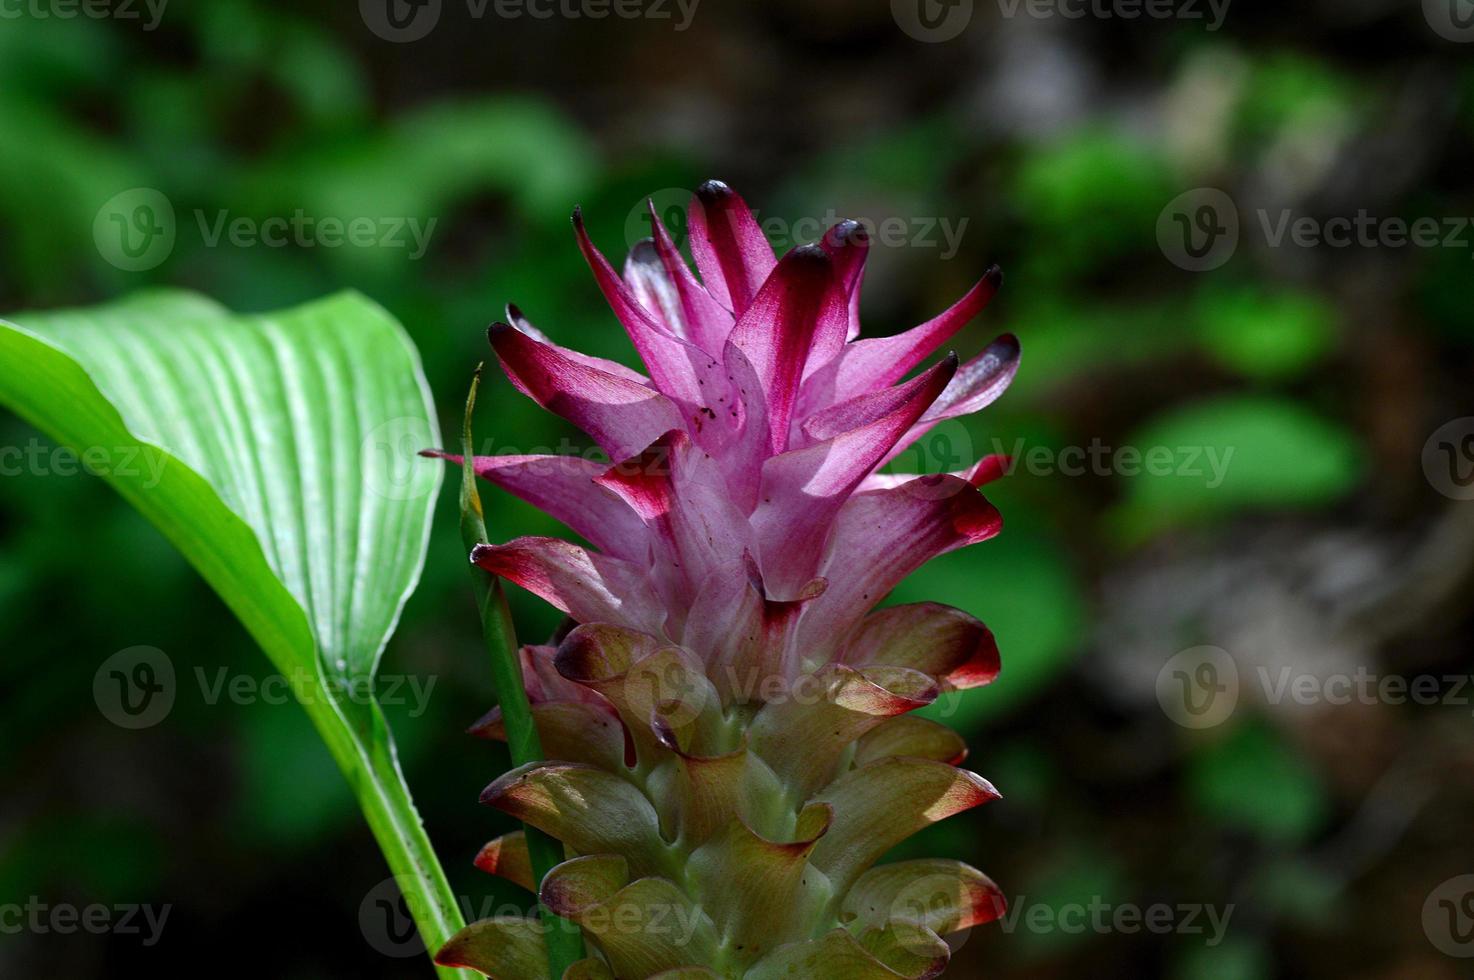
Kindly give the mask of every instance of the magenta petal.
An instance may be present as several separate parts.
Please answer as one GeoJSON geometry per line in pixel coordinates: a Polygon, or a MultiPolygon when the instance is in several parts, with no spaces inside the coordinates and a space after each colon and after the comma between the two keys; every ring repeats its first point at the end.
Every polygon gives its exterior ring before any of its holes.
{"type": "MultiPolygon", "coordinates": [[[[846,219],[828,231],[822,240],[822,247],[835,258],[837,274],[848,303],[848,320],[845,336],[847,342],[857,338],[860,332],[859,311],[860,291],[870,244],[868,235],[863,225],[852,219],[846,219]]],[[[813,362],[810,366],[810,371],[820,366],[822,362],[813,362]]]]}
{"type": "Polygon", "coordinates": [[[961,366],[951,383],[923,418],[950,418],[979,411],[998,398],[1011,382],[1019,367],[1020,347],[1017,337],[1004,333],[975,358],[961,366]]]}
{"type": "Polygon", "coordinates": [[[707,673],[726,703],[753,701],[762,677],[775,673],[782,658],[781,629],[770,629],[766,604],[749,560],[735,559],[713,569],[701,585],[685,626],[682,644],[697,653],[707,664],[707,673]]]}
{"type": "MultiPolygon", "coordinates": [[[[909,383],[866,393],[816,413],[804,422],[801,430],[810,439],[816,442],[831,440],[843,434],[868,425],[902,410],[915,399],[918,387],[916,379],[909,383]]],[[[957,360],[954,354],[931,368],[930,374],[946,374],[950,380],[957,368],[957,360]]]]}
{"type": "Polygon", "coordinates": [[[574,211],[573,222],[579,246],[604,296],[625,329],[656,385],[663,393],[694,410],[719,397],[725,389],[725,376],[716,360],[700,348],[669,331],[654,320],[590,240],[579,211],[574,211]]]}
{"type": "Polygon", "coordinates": [[[885,457],[898,438],[913,426],[948,383],[956,369],[956,359],[951,357],[909,382],[885,393],[880,417],[822,442],[771,458],[763,466],[759,505],[751,517],[758,541],[762,572],[773,592],[783,598],[814,577],[829,522],[857,486],[885,457]]]}
{"type": "Polygon", "coordinates": [[[643,385],[649,386],[649,379],[644,375],[616,361],[585,354],[575,350],[557,345],[542,331],[533,325],[515,304],[507,304],[506,311],[508,323],[524,334],[536,341],[550,347],[565,359],[643,385]]]}
{"type": "Polygon", "coordinates": [[[626,258],[623,274],[624,282],[639,304],[656,324],[677,337],[688,338],[684,313],[679,296],[651,239],[644,239],[637,243],[626,258]]]}
{"type": "Polygon", "coordinates": [[[941,421],[978,412],[999,398],[1011,383],[1019,367],[1020,347],[1016,337],[1006,333],[992,343],[978,356],[961,367],[947,388],[913,428],[892,448],[891,457],[897,455],[941,421]]]}
{"type": "Polygon", "coordinates": [[[536,594],[580,622],[604,621],[660,636],[666,615],[641,566],[581,548],[568,542],[553,538],[523,537],[501,545],[478,545],[471,554],[471,561],[489,573],[503,577],[536,594]]]}
{"type": "MultiPolygon", "coordinates": [[[[790,423],[802,374],[817,335],[837,323],[842,332],[842,308],[831,257],[819,246],[808,245],[789,251],[732,330],[725,359],[731,376],[740,379],[733,351],[741,354],[759,384],[765,409],[770,453],[781,453],[786,447],[790,423]]],[[[737,387],[751,418],[760,410],[754,394],[738,379],[737,387]]]]}
{"type": "MultiPolygon", "coordinates": [[[[953,472],[948,475],[964,480],[976,487],[982,487],[1007,475],[1012,464],[1012,458],[1005,454],[991,454],[980,459],[969,468],[953,472]]],[[[906,473],[876,473],[866,478],[859,487],[860,491],[891,489],[920,478],[924,474],[906,473]]]]}
{"type": "Polygon", "coordinates": [[[823,594],[828,585],[821,578],[807,582],[789,602],[769,597],[754,559],[745,554],[743,559],[725,563],[712,570],[700,588],[684,629],[684,646],[698,653],[706,662],[709,677],[727,704],[757,702],[786,689],[780,686],[776,692],[771,685],[797,676],[798,658],[791,653],[789,639],[805,606],[823,594]]]}
{"type": "MultiPolygon", "coordinates": [[[[596,482],[607,468],[605,464],[584,458],[552,455],[477,456],[473,464],[477,475],[517,496],[553,517],[587,539],[603,552],[619,557],[639,561],[648,557],[649,542],[643,521],[623,500],[596,482]]],[[[462,458],[458,455],[431,452],[425,453],[460,465],[462,458]]]]}
{"type": "Polygon", "coordinates": [[[654,235],[654,246],[670,280],[674,285],[680,300],[688,338],[714,357],[719,355],[735,321],[732,312],[718,303],[696,279],[679,252],[655,209],[653,201],[646,200],[654,235]]]}
{"type": "Polygon", "coordinates": [[[663,549],[653,573],[673,580],[668,590],[677,599],[672,608],[685,610],[694,599],[697,588],[714,567],[747,551],[750,545],[748,519],[733,505],[724,477],[713,458],[692,443],[684,433],[672,432],[664,436],[639,456],[613,466],[599,476],[596,482],[621,498],[640,517],[663,549]]]}
{"type": "Polygon", "coordinates": [[[721,181],[709,180],[698,187],[688,212],[691,250],[703,282],[711,296],[740,318],[776,265],[775,255],[748,207],[739,195],[721,181]]]}
{"type": "Polygon", "coordinates": [[[861,339],[846,347],[839,357],[814,375],[806,384],[804,403],[815,407],[851,398],[860,393],[893,384],[921,363],[987,306],[1001,285],[1002,273],[995,265],[954,305],[933,319],[900,334],[884,337],[861,339]]]}
{"type": "Polygon", "coordinates": [[[1002,528],[1000,512],[969,484],[952,476],[923,477],[897,488],[857,494],[840,509],[820,571],[830,579],[830,588],[807,608],[799,624],[796,644],[799,649],[832,649],[835,639],[844,634],[906,576],[935,556],[994,537],[1002,528]]]}
{"type": "Polygon", "coordinates": [[[613,459],[623,459],[637,453],[667,431],[684,428],[682,413],[674,402],[650,388],[575,361],[507,325],[495,323],[489,331],[490,340],[509,379],[523,392],[540,404],[573,423],[594,438],[613,459]]]}

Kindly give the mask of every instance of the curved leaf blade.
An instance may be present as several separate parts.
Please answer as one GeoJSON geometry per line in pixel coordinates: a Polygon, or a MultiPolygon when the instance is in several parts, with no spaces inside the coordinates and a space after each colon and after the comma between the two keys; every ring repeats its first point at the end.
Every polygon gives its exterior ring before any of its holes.
{"type": "MultiPolygon", "coordinates": [[[[221,545],[206,538],[225,520],[196,489],[188,500],[176,497],[173,476],[187,468],[218,494],[218,504],[253,531],[270,574],[306,616],[312,639],[263,644],[282,669],[301,665],[315,646],[328,677],[369,678],[421,571],[440,472],[415,464],[414,450],[438,441],[430,398],[413,347],[397,323],[381,308],[356,294],[344,294],[281,313],[237,316],[192,293],[149,293],[96,309],[18,315],[0,339],[0,361],[9,364],[0,394],[33,423],[75,446],[154,446],[179,463],[153,487],[146,468],[108,474],[196,562],[221,545]],[[169,503],[137,499],[157,491],[169,497],[169,503]]],[[[267,597],[275,591],[256,569],[219,570],[231,583],[211,581],[234,606],[246,591],[267,597]]],[[[289,610],[274,609],[275,632],[296,633],[289,610]]],[[[222,557],[240,558],[239,542],[222,557]]]]}
{"type": "Polygon", "coordinates": [[[88,461],[88,447],[104,447],[102,475],[170,540],[220,595],[281,671],[314,677],[321,691],[302,701],[353,789],[397,879],[416,892],[412,904],[427,947],[438,948],[463,922],[404,783],[386,723],[376,704],[342,697],[347,683],[371,691],[374,668],[423,567],[440,467],[418,465],[416,449],[439,442],[428,390],[414,347],[392,316],[366,299],[350,292],[278,314],[236,315],[193,293],[146,293],[96,309],[20,314],[21,325],[0,320],[0,401],[88,461]]]}

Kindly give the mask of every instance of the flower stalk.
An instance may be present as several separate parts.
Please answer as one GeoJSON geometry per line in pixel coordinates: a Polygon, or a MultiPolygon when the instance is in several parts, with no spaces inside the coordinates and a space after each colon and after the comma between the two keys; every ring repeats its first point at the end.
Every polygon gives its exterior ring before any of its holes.
{"type": "MultiPolygon", "coordinates": [[[[471,565],[470,570],[478,595],[478,606],[495,689],[505,726],[508,749],[515,767],[543,760],[543,751],[522,678],[514,626],[500,577],[471,565]]],[[[472,434],[474,410],[483,367],[478,365],[467,395],[462,432],[463,463],[460,491],[460,527],[462,539],[468,552],[489,543],[482,506],[476,484],[472,434]]],[[[539,902],[538,914],[546,929],[546,950],[551,976],[561,977],[566,969],[583,957],[583,943],[577,927],[555,915],[539,902]]],[[[565,859],[562,844],[535,827],[526,827],[524,834],[534,880],[540,884],[548,873],[565,859]]]]}

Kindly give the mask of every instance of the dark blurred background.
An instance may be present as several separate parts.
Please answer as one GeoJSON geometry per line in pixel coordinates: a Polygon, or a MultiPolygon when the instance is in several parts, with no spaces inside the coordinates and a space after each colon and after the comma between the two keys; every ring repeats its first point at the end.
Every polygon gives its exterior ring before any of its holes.
{"type": "MultiPolygon", "coordinates": [[[[963,855],[999,881],[1017,916],[972,934],[953,960],[955,977],[1424,978],[1470,976],[1474,923],[1474,683],[1470,644],[1474,509],[1474,185],[1474,8],[1465,0],[1256,3],[965,0],[688,2],[564,0],[530,9],[451,0],[420,7],[351,2],[177,1],[79,7],[66,0],[0,5],[0,311],[88,304],[157,284],[196,288],[239,310],[269,310],[355,287],[391,309],[416,339],[448,431],[491,322],[511,300],[560,343],[612,357],[633,357],[575,250],[567,213],[581,202],[596,240],[616,261],[641,234],[645,193],[669,215],[703,177],[724,177],[745,195],[779,246],[817,237],[822,220],[862,216],[877,230],[863,308],[868,333],[893,333],[941,311],[996,259],[1009,276],[997,302],[956,341],[964,358],[1005,329],[1021,336],[1025,367],[1001,403],[908,454],[907,467],[952,468],[987,451],[1017,454],[1015,472],[989,492],[1007,517],[1001,539],[935,561],[893,597],[948,601],[981,616],[999,635],[1006,667],[997,684],[935,709],[962,728],[1004,800],[923,833],[904,853],[963,855]],[[173,241],[140,257],[107,244],[108,216],[155,192],[173,209],[173,241]],[[314,228],[277,244],[215,229],[301,214],[314,228]],[[334,247],[323,222],[370,219],[374,241],[334,247]],[[1425,697],[1397,696],[1397,680],[1423,678],[1425,697]]],[[[194,572],[98,478],[74,474],[35,431],[0,414],[0,444],[29,450],[0,480],[0,967],[3,976],[428,977],[427,961],[359,920],[387,870],[340,776],[297,706],[209,694],[219,677],[269,679],[271,667],[194,572]],[[111,653],[142,644],[165,650],[180,680],[169,717],[138,731],[114,726],[93,700],[93,674],[111,653]],[[15,925],[32,907],[108,907],[109,928],[15,925]],[[161,930],[113,928],[130,904],[168,915],[161,930]]],[[[384,692],[410,783],[455,887],[477,915],[525,898],[469,867],[478,846],[507,827],[475,797],[508,763],[502,749],[461,733],[493,700],[447,491],[423,580],[383,661],[384,692]]],[[[479,435],[487,452],[582,446],[577,434],[496,383],[483,396],[479,435]]],[[[494,536],[560,532],[527,506],[489,496],[494,536]]],[[[541,640],[557,623],[549,608],[514,595],[522,637],[541,640]]]]}

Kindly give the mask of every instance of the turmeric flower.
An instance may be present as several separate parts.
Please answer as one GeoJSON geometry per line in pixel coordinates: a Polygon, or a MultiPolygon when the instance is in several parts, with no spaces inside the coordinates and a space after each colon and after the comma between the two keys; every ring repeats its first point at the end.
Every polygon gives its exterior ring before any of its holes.
{"type": "MultiPolygon", "coordinates": [[[[1018,342],[1005,334],[964,364],[953,353],[923,365],[993,297],[1002,277],[993,267],[952,308],[896,336],[861,337],[858,300],[869,244],[862,225],[849,221],[777,259],[742,198],[714,180],[699,187],[688,214],[694,275],[651,208],[653,238],[637,243],[620,274],[592,244],[576,211],[573,222],[584,258],[649,374],[557,346],[513,309],[489,334],[504,372],[518,390],[585,431],[613,462],[558,456],[477,457],[476,473],[554,516],[593,545],[533,536],[476,548],[471,560],[561,608],[574,624],[554,643],[522,649],[525,680],[548,761],[518,768],[488,786],[481,800],[557,837],[569,855],[540,885],[544,904],[581,927],[597,955],[575,967],[586,977],[879,977],[935,977],[949,960],[944,936],[990,920],[1003,911],[999,891],[976,870],[945,859],[874,864],[914,831],[998,796],[988,781],[959,767],[967,749],[952,731],[911,714],[948,690],[986,685],[999,671],[998,649],[987,627],[962,611],[931,603],[873,609],[901,579],[932,557],[995,536],[1002,518],[977,489],[1005,469],[997,456],[951,474],[909,476],[879,471],[938,423],[983,409],[1005,390],[1018,366],[1018,342]]],[[[490,920],[467,927],[438,957],[499,977],[538,976],[540,937],[526,922],[490,920]]],[[[532,888],[524,841],[514,834],[489,844],[477,863],[532,888]]],[[[495,710],[475,730],[502,736],[495,710]]]]}

